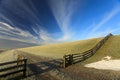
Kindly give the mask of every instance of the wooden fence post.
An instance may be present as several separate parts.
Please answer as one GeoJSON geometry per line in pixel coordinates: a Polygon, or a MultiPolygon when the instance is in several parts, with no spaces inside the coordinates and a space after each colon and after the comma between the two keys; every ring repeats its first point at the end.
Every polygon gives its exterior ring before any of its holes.
{"type": "Polygon", "coordinates": [[[26,77],[27,65],[27,59],[25,59],[24,62],[24,66],[23,77],[26,77]]]}
{"type": "MultiPolygon", "coordinates": [[[[25,59],[22,55],[18,55],[17,58],[18,61],[24,59],[25,59]]],[[[18,62],[17,65],[20,65],[24,63],[24,61],[22,62],[18,62]]]]}
{"type": "Polygon", "coordinates": [[[73,53],[71,56],[71,61],[73,65],[73,53]]]}
{"type": "Polygon", "coordinates": [[[94,55],[94,51],[95,50],[91,49],[91,56],[94,55]]]}
{"type": "Polygon", "coordinates": [[[84,62],[85,58],[84,54],[80,55],[82,56],[82,59],[84,62]]]}
{"type": "Polygon", "coordinates": [[[18,64],[16,65],[23,65],[24,70],[23,71],[23,77],[27,77],[26,76],[27,67],[26,69],[27,65],[27,59],[23,58],[25,57],[21,55],[18,55],[17,59],[18,61],[24,59],[24,61],[16,63],[18,64]]]}
{"type": "Polygon", "coordinates": [[[66,68],[66,55],[64,55],[63,58],[63,68],[66,68]]]}
{"type": "Polygon", "coordinates": [[[73,63],[73,54],[71,54],[70,57],[70,64],[68,65],[72,65],[73,63]]]}
{"type": "Polygon", "coordinates": [[[69,55],[68,60],[68,66],[71,65],[71,55],[69,53],[68,57],[69,55]]]}

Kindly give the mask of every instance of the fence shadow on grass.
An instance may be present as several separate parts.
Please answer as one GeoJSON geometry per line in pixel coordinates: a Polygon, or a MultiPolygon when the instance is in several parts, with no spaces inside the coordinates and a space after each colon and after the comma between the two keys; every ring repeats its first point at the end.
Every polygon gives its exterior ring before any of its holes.
{"type": "Polygon", "coordinates": [[[18,75],[20,76],[16,76],[8,79],[6,80],[21,80],[27,78],[22,76],[23,75],[18,75]]]}
{"type": "Polygon", "coordinates": [[[62,63],[63,63],[62,59],[55,59],[43,57],[38,56],[31,54],[30,53],[18,50],[15,50],[15,53],[23,56],[28,59],[28,63],[27,66],[29,71],[27,71],[28,75],[26,76],[29,78],[32,76],[38,77],[35,79],[37,80],[40,76],[41,75],[50,71],[54,70],[55,69],[60,70],[61,67],[62,69],[62,63]]]}
{"type": "Polygon", "coordinates": [[[62,63],[62,59],[58,59],[58,61],[56,58],[55,60],[43,61],[35,63],[32,63],[28,64],[29,69],[32,71],[32,74],[29,74],[28,77],[35,75],[37,77],[39,77],[39,75],[45,73],[49,72],[53,70],[57,70],[55,69],[59,70],[63,67],[61,67],[62,63]]]}

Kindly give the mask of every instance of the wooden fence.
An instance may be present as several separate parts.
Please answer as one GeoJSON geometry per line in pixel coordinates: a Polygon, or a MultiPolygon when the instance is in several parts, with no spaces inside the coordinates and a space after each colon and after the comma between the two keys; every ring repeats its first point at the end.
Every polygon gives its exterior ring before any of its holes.
{"type": "Polygon", "coordinates": [[[27,65],[26,67],[27,61],[27,59],[21,59],[23,60],[12,61],[10,62],[0,63],[0,67],[3,67],[2,69],[0,68],[0,73],[3,73],[1,74],[0,74],[0,78],[5,77],[10,75],[15,74],[22,72],[23,72],[23,77],[26,77],[26,69],[27,65]],[[20,63],[20,64],[19,65],[19,63],[20,63]],[[22,64],[21,65],[21,63],[22,63],[22,64]],[[13,65],[14,65],[14,66],[13,67],[13,65]]]}
{"type": "Polygon", "coordinates": [[[63,66],[64,68],[71,65],[85,60],[95,54],[98,49],[107,41],[110,36],[112,36],[111,32],[110,34],[109,34],[105,37],[97,44],[91,49],[82,53],[73,54],[65,55],[63,57],[64,61],[63,59],[63,66]]]}

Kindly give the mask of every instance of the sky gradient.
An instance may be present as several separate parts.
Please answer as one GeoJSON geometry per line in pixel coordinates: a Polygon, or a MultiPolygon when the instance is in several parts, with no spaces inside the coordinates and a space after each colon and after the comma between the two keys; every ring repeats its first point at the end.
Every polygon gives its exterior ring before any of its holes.
{"type": "Polygon", "coordinates": [[[101,37],[107,35],[108,33],[119,34],[120,34],[120,0],[0,0],[0,43],[6,43],[10,42],[15,44],[19,42],[22,43],[22,42],[28,44],[37,45],[53,43],[80,40],[97,37],[101,37]]]}

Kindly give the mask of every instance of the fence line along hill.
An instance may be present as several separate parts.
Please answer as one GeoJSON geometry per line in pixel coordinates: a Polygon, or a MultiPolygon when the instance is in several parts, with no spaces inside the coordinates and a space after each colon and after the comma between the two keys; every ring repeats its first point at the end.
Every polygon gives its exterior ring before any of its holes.
{"type": "Polygon", "coordinates": [[[86,64],[99,61],[103,59],[103,58],[107,56],[111,57],[111,59],[120,59],[120,35],[114,35],[116,36],[111,36],[108,40],[96,53],[96,54],[91,57],[83,62],[83,64],[86,64]]]}
{"type": "Polygon", "coordinates": [[[106,43],[108,39],[112,36],[113,36],[111,33],[106,36],[100,41],[92,48],[82,53],[72,54],[64,55],[63,58],[64,58],[63,61],[63,66],[64,68],[70,65],[83,61],[94,55],[103,45],[104,43],[105,45],[105,41],[106,43]]]}

